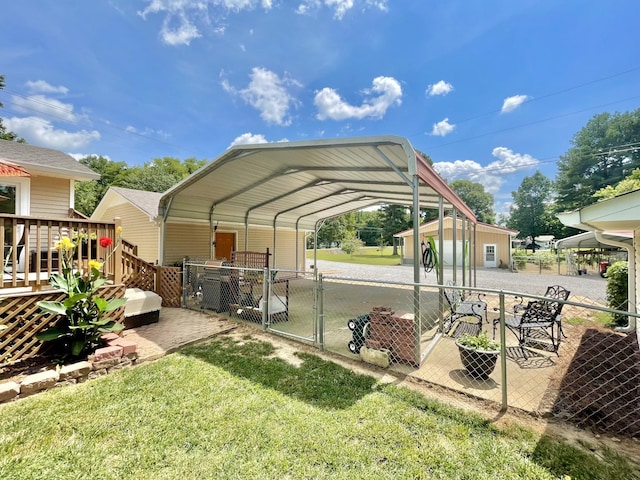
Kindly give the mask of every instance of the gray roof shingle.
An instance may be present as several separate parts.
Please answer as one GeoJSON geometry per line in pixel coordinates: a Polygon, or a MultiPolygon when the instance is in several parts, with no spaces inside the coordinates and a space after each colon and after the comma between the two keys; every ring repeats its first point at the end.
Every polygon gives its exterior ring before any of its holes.
{"type": "Polygon", "coordinates": [[[164,193],[153,192],[131,189],[120,187],[110,187],[111,190],[117,193],[127,200],[133,205],[149,215],[151,218],[155,218],[158,214],[158,208],[160,199],[164,193]]]}
{"type": "Polygon", "coordinates": [[[6,140],[0,140],[0,158],[21,166],[28,170],[33,169],[37,169],[77,180],[90,180],[99,179],[100,175],[77,161],[72,157],[60,151],[6,140]]]}

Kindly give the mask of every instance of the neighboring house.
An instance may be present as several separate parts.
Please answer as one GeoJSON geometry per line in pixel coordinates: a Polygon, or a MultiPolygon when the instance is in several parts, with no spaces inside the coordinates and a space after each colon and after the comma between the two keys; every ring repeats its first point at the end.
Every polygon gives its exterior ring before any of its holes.
{"type": "MultiPolygon", "coordinates": [[[[593,231],[600,242],[610,245],[626,248],[628,252],[629,278],[629,311],[638,312],[640,295],[640,210],[640,189],[638,189],[588,206],[576,211],[563,213],[557,215],[561,222],[565,225],[587,231],[593,231]],[[633,237],[633,243],[617,242],[607,237],[604,232],[630,232],[633,237]]],[[[635,329],[636,323],[635,318],[630,317],[630,330],[635,329]]]]}
{"type": "MultiPolygon", "coordinates": [[[[489,268],[502,266],[510,268],[511,264],[512,241],[519,232],[498,226],[478,222],[476,229],[476,243],[475,256],[476,266],[489,268]]],[[[453,264],[453,218],[448,216],[443,219],[443,231],[444,253],[441,257],[444,261],[444,265],[449,266],[453,264]]],[[[402,259],[404,263],[413,263],[413,250],[410,246],[413,233],[413,228],[393,235],[403,240],[402,259]]],[[[438,235],[438,219],[420,225],[420,236],[422,240],[426,241],[428,237],[433,237],[436,243],[436,248],[439,244],[438,235]]],[[[462,267],[463,245],[463,238],[462,221],[458,218],[456,236],[456,264],[462,267]]],[[[469,240],[470,234],[469,225],[466,225],[465,238],[469,240]]],[[[473,256],[468,260],[473,262],[473,256]]]]}
{"type": "Polygon", "coordinates": [[[144,191],[119,187],[110,187],[91,215],[91,219],[102,221],[111,221],[116,217],[120,217],[123,230],[122,238],[137,247],[137,256],[150,263],[157,263],[159,259],[159,253],[160,229],[157,220],[159,200],[162,196],[162,193],[144,191]]]}
{"type": "MultiPolygon", "coordinates": [[[[35,217],[43,219],[61,219],[74,217],[74,185],[76,181],[86,181],[99,179],[100,175],[81,164],[73,158],[59,151],[0,139],[0,214],[9,214],[24,217],[35,217]]],[[[5,267],[8,263],[13,249],[13,244],[17,245],[17,271],[24,271],[25,259],[27,253],[33,253],[39,243],[41,251],[48,248],[44,243],[49,241],[46,225],[29,229],[28,235],[24,235],[24,221],[15,222],[17,232],[13,232],[13,220],[4,219],[2,223],[4,229],[5,267]],[[26,244],[24,236],[28,236],[29,252],[19,246],[26,244]]]]}

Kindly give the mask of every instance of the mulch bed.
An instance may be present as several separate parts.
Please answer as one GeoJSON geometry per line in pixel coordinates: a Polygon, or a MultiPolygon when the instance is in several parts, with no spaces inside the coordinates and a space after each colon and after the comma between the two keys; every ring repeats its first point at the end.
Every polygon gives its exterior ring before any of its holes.
{"type": "Polygon", "coordinates": [[[554,415],[574,423],[583,428],[589,428],[597,432],[616,434],[633,437],[640,437],[640,356],[636,333],[626,334],[598,328],[585,328],[580,337],[573,337],[577,331],[572,332],[573,338],[580,338],[577,348],[565,367],[559,370],[563,373],[551,381],[555,386],[555,398],[552,410],[554,415]]]}

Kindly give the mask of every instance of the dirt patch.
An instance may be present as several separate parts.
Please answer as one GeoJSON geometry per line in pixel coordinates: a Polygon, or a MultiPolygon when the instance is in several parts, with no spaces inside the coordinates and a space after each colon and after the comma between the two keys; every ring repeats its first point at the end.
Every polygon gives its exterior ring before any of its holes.
{"type": "Polygon", "coordinates": [[[40,355],[39,355],[12,363],[4,364],[0,366],[0,382],[6,382],[13,381],[18,383],[24,378],[29,375],[49,370],[56,369],[56,364],[51,357],[40,355]]]}

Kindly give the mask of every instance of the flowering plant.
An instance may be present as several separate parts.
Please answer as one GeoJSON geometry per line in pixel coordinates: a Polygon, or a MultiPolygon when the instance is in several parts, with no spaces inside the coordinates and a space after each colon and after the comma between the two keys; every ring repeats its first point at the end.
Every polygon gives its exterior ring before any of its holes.
{"type": "MultiPolygon", "coordinates": [[[[97,260],[89,260],[87,271],[73,269],[74,257],[80,237],[76,236],[74,240],[64,235],[54,246],[58,250],[62,273],[51,275],[49,282],[53,287],[66,293],[67,298],[63,302],[45,301],[37,302],[42,311],[62,316],[56,325],[45,330],[37,335],[40,340],[55,342],[63,358],[81,356],[92,352],[99,344],[99,338],[103,333],[121,331],[125,326],[108,318],[104,318],[105,313],[121,307],[126,303],[126,299],[113,299],[108,301],[95,294],[107,280],[99,273],[104,263],[97,260]]],[[[116,245],[110,237],[100,237],[99,243],[104,249],[109,249],[104,262],[108,260],[113,253],[120,245],[122,228],[118,227],[116,231],[116,245]]]]}

